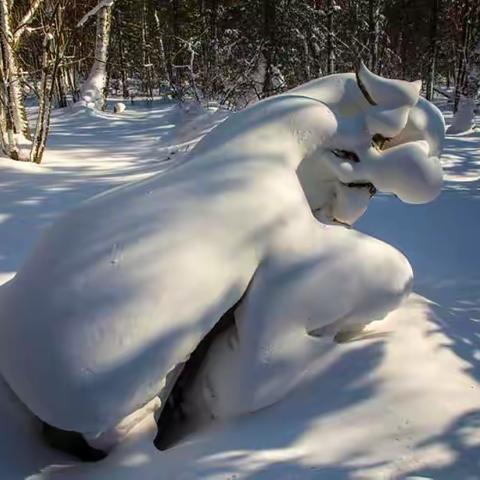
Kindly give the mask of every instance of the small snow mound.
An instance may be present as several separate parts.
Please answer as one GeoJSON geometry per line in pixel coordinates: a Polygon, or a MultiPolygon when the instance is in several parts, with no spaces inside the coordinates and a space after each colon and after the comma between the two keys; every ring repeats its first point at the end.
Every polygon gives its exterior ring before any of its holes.
{"type": "Polygon", "coordinates": [[[124,112],[126,108],[126,105],[122,102],[118,102],[120,103],[115,104],[113,110],[114,113],[116,114],[120,114],[124,112]]]}
{"type": "Polygon", "coordinates": [[[474,118],[475,102],[470,99],[467,99],[460,103],[458,109],[451,125],[447,128],[446,133],[450,135],[460,134],[467,133],[471,131],[474,125],[474,118]]]}

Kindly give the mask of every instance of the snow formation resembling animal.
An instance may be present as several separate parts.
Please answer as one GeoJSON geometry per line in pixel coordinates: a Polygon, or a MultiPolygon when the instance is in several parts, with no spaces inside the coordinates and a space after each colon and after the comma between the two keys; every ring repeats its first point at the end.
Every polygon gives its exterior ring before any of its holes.
{"type": "Polygon", "coordinates": [[[42,420],[59,428],[82,433],[92,444],[108,448],[125,434],[145,412],[165,401],[181,366],[224,313],[241,300],[235,312],[237,339],[218,339],[207,359],[201,395],[212,415],[223,418],[259,409],[276,401],[295,386],[307,366],[339,333],[355,330],[395,309],[412,288],[412,270],[406,258],[393,247],[339,224],[352,224],[364,211],[376,190],[394,194],[408,203],[432,201],[441,191],[442,171],[439,162],[445,127],[439,110],[419,96],[420,83],[382,79],[361,66],[357,74],[339,74],[316,80],[286,93],[258,103],[230,117],[210,133],[192,150],[189,161],[163,173],[90,199],[48,228],[33,252],[13,280],[0,288],[0,373],[25,405],[42,420]]]}

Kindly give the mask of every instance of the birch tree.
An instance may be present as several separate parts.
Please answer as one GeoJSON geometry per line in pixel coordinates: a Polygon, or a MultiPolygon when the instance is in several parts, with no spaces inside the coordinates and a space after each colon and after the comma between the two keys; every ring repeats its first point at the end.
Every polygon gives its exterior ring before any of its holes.
{"type": "Polygon", "coordinates": [[[83,17],[78,24],[79,28],[91,17],[95,15],[96,19],[95,55],[93,64],[88,77],[81,88],[80,97],[85,106],[91,106],[100,109],[104,109],[107,84],[107,69],[108,51],[110,39],[112,8],[114,0],[103,0],[83,17]]]}
{"type": "Polygon", "coordinates": [[[0,111],[1,145],[4,152],[14,160],[41,162],[45,148],[49,129],[53,95],[58,82],[58,73],[64,58],[64,54],[69,42],[69,36],[65,29],[66,7],[70,0],[35,0],[31,2],[15,2],[9,1],[0,3],[1,21],[0,29],[2,34],[0,70],[2,85],[0,92],[0,111]],[[23,88],[28,85],[28,91],[38,98],[38,113],[35,124],[35,135],[31,138],[26,119],[23,88]],[[11,28],[13,8],[25,12],[17,23],[15,28],[11,28]],[[25,122],[24,130],[20,130],[21,121],[25,122]],[[19,58],[23,68],[19,67],[19,58]],[[29,25],[34,21],[34,26],[29,25]]]}
{"type": "Polygon", "coordinates": [[[20,69],[17,60],[17,53],[21,39],[35,15],[43,0],[34,0],[29,4],[25,13],[16,26],[13,26],[12,15],[13,2],[6,0],[0,0],[0,21],[1,67],[0,71],[2,88],[1,94],[1,111],[0,121],[2,148],[7,155],[14,159],[21,160],[27,160],[29,156],[25,156],[20,144],[32,140],[23,98],[20,69]]]}
{"type": "Polygon", "coordinates": [[[39,100],[39,108],[36,125],[30,156],[31,161],[37,163],[41,163],[46,144],[48,134],[52,104],[53,89],[56,76],[54,70],[58,69],[58,63],[53,64],[51,52],[51,44],[53,37],[52,33],[46,32],[44,36],[43,44],[42,67],[39,100]]]}

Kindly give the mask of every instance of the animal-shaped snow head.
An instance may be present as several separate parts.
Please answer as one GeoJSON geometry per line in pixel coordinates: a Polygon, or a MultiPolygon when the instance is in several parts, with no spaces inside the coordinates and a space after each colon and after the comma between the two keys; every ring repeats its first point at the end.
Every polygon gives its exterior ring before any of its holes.
{"type": "Polygon", "coordinates": [[[327,105],[334,114],[337,122],[336,133],[327,143],[319,146],[299,167],[298,174],[312,209],[318,218],[334,220],[351,224],[364,213],[373,194],[378,191],[394,194],[407,203],[423,203],[431,201],[440,193],[442,184],[442,171],[439,158],[443,145],[445,126],[441,113],[434,105],[419,96],[421,81],[410,82],[383,78],[372,73],[362,64],[355,74],[339,74],[319,79],[293,90],[294,94],[313,98],[327,105]]]}

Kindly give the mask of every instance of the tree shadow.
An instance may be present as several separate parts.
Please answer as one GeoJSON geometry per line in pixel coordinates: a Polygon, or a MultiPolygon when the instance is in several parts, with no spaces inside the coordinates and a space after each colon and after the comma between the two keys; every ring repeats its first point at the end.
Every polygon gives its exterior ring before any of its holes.
{"type": "MultiPolygon", "coordinates": [[[[465,369],[476,381],[480,381],[480,276],[478,249],[480,243],[480,225],[477,219],[480,206],[480,179],[466,182],[447,181],[443,193],[434,202],[424,205],[404,205],[397,199],[387,196],[375,198],[366,214],[358,223],[359,229],[396,247],[406,255],[413,267],[415,277],[414,288],[416,292],[432,301],[432,320],[450,340],[445,346],[468,363],[465,369]]],[[[470,171],[471,166],[475,163],[476,172],[480,174],[480,157],[479,153],[480,134],[474,133],[476,152],[469,150],[465,162],[461,161],[455,168],[464,175],[470,171]]],[[[455,143],[448,139],[446,153],[455,154],[455,143]]],[[[452,172],[447,163],[446,173],[452,172]]]]}
{"type": "MultiPolygon", "coordinates": [[[[293,392],[275,405],[226,423],[213,423],[203,430],[193,434],[169,450],[159,452],[153,445],[153,431],[140,442],[137,448],[122,447],[105,460],[94,465],[81,465],[44,474],[43,479],[100,480],[128,480],[135,478],[154,480],[161,478],[188,480],[207,478],[266,480],[320,479],[331,480],[344,480],[357,478],[358,470],[384,466],[381,462],[369,462],[365,460],[369,447],[352,443],[334,458],[317,459],[307,458],[298,443],[318,424],[324,422],[328,426],[329,419],[374,397],[380,384],[373,374],[381,365],[384,354],[385,339],[375,339],[355,347],[338,346],[340,352],[326,369],[322,358],[309,370],[303,383],[293,392]]],[[[328,442],[330,437],[323,439],[317,435],[316,440],[328,442]]]]}
{"type": "Polygon", "coordinates": [[[360,444],[353,449],[346,448],[341,458],[334,462],[318,461],[311,465],[294,446],[311,430],[313,425],[318,424],[367,401],[375,396],[380,385],[373,372],[381,365],[384,354],[385,340],[372,340],[357,348],[346,349],[326,370],[323,365],[324,359],[320,359],[309,371],[304,383],[275,405],[237,419],[221,426],[221,430],[214,424],[208,429],[192,436],[171,450],[177,456],[187,455],[192,461],[192,478],[229,478],[256,479],[346,479],[353,478],[358,469],[378,466],[378,464],[365,465],[363,457],[364,450],[360,444]]]}
{"type": "Polygon", "coordinates": [[[446,464],[438,465],[432,465],[410,471],[408,475],[419,475],[428,477],[437,480],[450,480],[454,479],[471,480],[480,480],[480,409],[474,410],[459,417],[446,428],[443,432],[420,443],[415,447],[419,449],[433,447],[439,447],[447,449],[453,457],[451,461],[446,464]]]}

